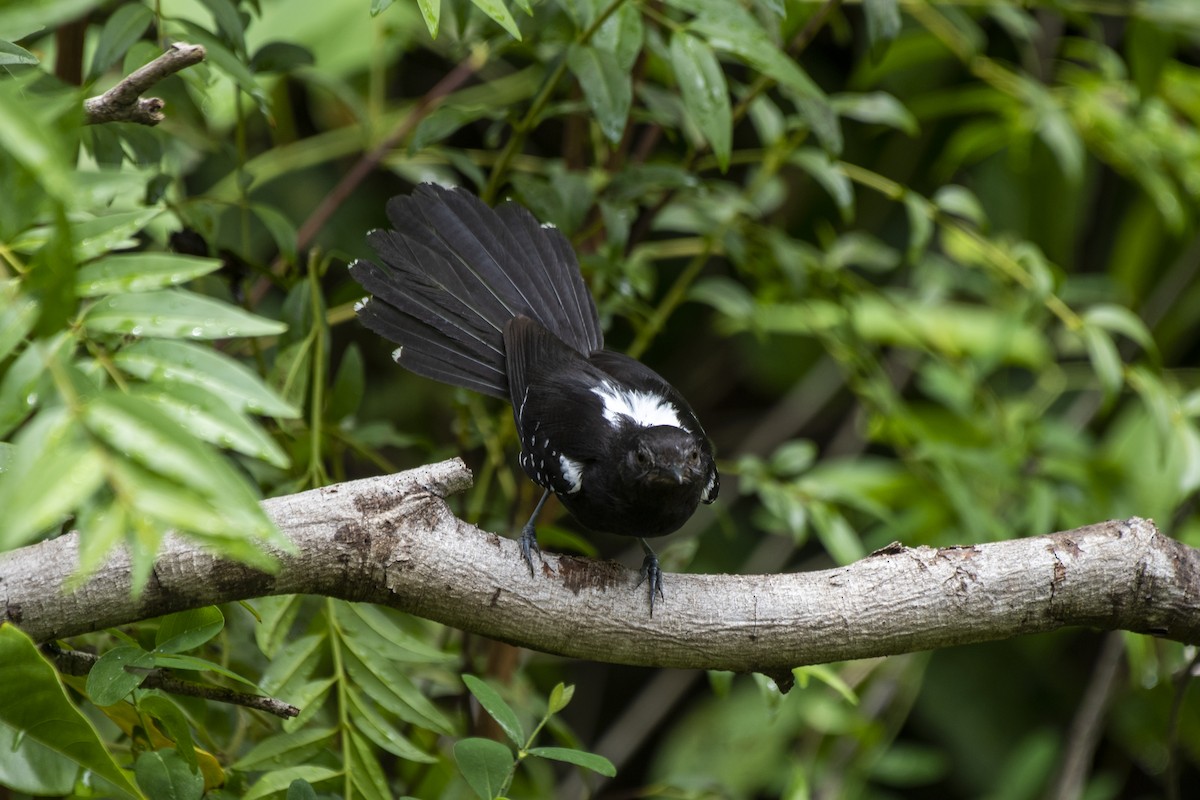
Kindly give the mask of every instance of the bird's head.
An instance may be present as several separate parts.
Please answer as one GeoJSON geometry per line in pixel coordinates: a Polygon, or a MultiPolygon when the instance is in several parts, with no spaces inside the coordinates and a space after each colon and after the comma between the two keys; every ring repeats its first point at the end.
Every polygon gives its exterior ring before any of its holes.
{"type": "Polygon", "coordinates": [[[714,469],[712,455],[696,436],[678,427],[665,425],[637,429],[630,438],[628,447],[621,465],[624,476],[628,482],[663,488],[702,485],[709,481],[710,474],[714,469]]]}

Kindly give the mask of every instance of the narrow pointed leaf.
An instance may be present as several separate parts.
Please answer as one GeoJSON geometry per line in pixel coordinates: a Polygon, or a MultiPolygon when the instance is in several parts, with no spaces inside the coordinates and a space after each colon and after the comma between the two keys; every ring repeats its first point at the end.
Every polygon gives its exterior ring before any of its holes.
{"type": "Polygon", "coordinates": [[[297,418],[300,412],[297,408],[287,403],[255,373],[237,361],[213,349],[186,342],[166,340],[147,340],[134,343],[124,348],[113,357],[116,365],[128,373],[149,381],[183,383],[207,388],[223,397],[236,409],[281,418],[297,418]]]}
{"type": "Polygon", "coordinates": [[[670,49],[673,69],[684,100],[684,105],[689,117],[702,133],[712,149],[722,171],[728,170],[732,146],[732,115],[728,90],[723,71],[711,48],[701,40],[684,32],[673,35],[670,49]]]}
{"type": "Polygon", "coordinates": [[[223,629],[225,620],[221,611],[214,605],[176,613],[164,617],[160,623],[155,638],[155,651],[161,653],[178,653],[193,649],[209,640],[223,629]]]}
{"type": "Polygon", "coordinates": [[[525,734],[522,726],[515,712],[500,696],[492,687],[477,677],[470,675],[463,675],[462,679],[467,687],[487,712],[500,726],[513,743],[520,747],[525,744],[525,734]]]}
{"type": "Polygon", "coordinates": [[[615,56],[610,52],[589,46],[573,44],[569,50],[567,60],[568,66],[579,82],[587,103],[594,114],[604,136],[614,144],[620,141],[625,129],[632,100],[632,76],[621,68],[615,56]]]}
{"type": "Polygon", "coordinates": [[[286,324],[251,314],[224,302],[183,290],[116,295],[100,301],[87,312],[84,318],[84,326],[91,331],[160,338],[218,339],[279,334],[286,330],[286,324]]]}
{"type": "Polygon", "coordinates": [[[531,755],[561,761],[583,767],[610,778],[616,776],[616,769],[612,762],[602,756],[582,751],[559,747],[534,747],[527,752],[531,755]]]}
{"type": "Polygon", "coordinates": [[[76,280],[76,293],[83,297],[89,297],[110,294],[138,293],[178,285],[219,269],[223,263],[218,259],[201,258],[170,253],[152,253],[111,254],[79,269],[76,280]]]}
{"type": "Polygon", "coordinates": [[[501,0],[470,0],[473,4],[493,20],[499,24],[511,35],[519,41],[522,37],[513,17],[501,0]]]}

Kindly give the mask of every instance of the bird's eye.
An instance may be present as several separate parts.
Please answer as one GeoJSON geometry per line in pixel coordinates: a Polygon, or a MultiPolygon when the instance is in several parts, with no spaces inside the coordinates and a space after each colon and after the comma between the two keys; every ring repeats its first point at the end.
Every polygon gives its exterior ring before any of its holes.
{"type": "Polygon", "coordinates": [[[688,454],[688,462],[694,465],[699,462],[700,455],[698,450],[693,448],[688,454]]]}
{"type": "Polygon", "coordinates": [[[639,449],[640,450],[635,451],[635,458],[638,465],[643,467],[648,465],[650,461],[650,458],[647,452],[639,449]]]}

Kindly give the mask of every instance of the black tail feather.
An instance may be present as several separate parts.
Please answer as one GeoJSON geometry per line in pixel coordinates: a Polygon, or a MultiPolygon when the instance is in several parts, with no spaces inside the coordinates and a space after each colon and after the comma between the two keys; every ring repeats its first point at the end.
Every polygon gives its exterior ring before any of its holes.
{"type": "Polygon", "coordinates": [[[501,397],[509,397],[503,345],[504,324],[519,314],[532,318],[584,355],[603,346],[597,312],[584,283],[571,245],[557,229],[544,227],[524,208],[512,202],[493,210],[468,192],[422,184],[409,196],[394,197],[388,204],[388,216],[396,230],[373,232],[368,236],[382,263],[359,261],[350,266],[351,275],[374,296],[357,308],[359,317],[367,327],[401,346],[395,352],[396,361],[412,371],[433,379],[501,397]]]}

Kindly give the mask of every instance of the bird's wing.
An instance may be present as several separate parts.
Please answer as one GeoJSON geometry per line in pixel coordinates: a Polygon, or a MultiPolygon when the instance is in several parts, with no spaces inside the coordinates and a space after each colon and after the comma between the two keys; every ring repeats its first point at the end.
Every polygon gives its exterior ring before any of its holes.
{"type": "Polygon", "coordinates": [[[523,444],[528,446],[548,440],[556,451],[581,462],[604,456],[603,427],[607,425],[602,415],[600,398],[591,390],[606,376],[582,356],[536,322],[525,317],[516,317],[505,327],[504,338],[510,391],[515,416],[523,444]]]}

